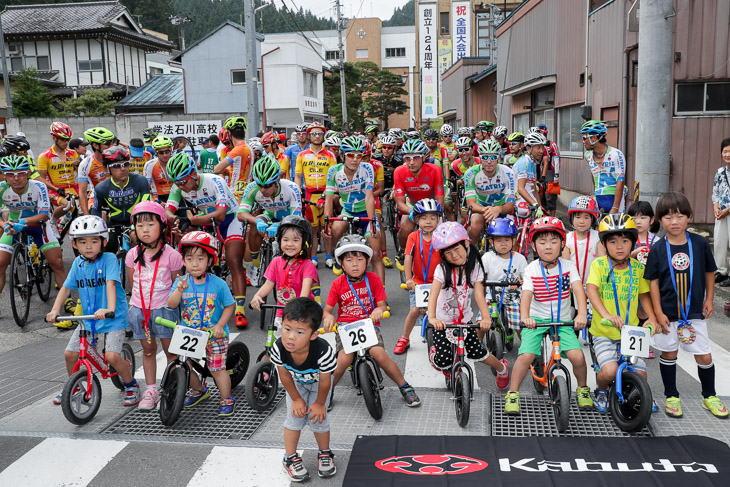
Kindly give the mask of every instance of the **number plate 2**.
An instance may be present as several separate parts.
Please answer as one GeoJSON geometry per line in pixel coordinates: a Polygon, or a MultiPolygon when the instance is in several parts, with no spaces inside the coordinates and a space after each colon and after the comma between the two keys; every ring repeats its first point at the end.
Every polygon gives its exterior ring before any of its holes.
{"type": "Polygon", "coordinates": [[[634,356],[644,358],[649,356],[651,341],[651,333],[648,328],[625,325],[621,331],[621,353],[628,356],[634,356]]]}
{"type": "Polygon", "coordinates": [[[201,330],[188,327],[178,324],[175,329],[168,349],[170,353],[188,357],[188,358],[201,359],[205,357],[207,344],[209,336],[208,332],[201,330]]]}
{"type": "Polygon", "coordinates": [[[366,319],[354,322],[338,325],[338,331],[345,353],[349,354],[358,352],[360,350],[369,348],[378,344],[378,339],[374,324],[371,319],[366,319]]]}
{"type": "Polygon", "coordinates": [[[421,285],[416,285],[415,290],[415,297],[416,307],[420,308],[424,308],[428,307],[428,302],[430,297],[431,289],[432,284],[425,284],[421,285]]]}

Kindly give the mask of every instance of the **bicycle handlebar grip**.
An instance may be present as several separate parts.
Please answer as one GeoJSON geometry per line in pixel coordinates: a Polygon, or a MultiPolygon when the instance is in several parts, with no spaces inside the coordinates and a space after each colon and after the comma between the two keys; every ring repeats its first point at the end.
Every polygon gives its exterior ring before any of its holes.
{"type": "Polygon", "coordinates": [[[155,320],[156,324],[164,326],[171,328],[176,328],[174,327],[178,324],[175,322],[161,317],[157,317],[155,320]]]}
{"type": "Polygon", "coordinates": [[[400,285],[401,289],[405,289],[404,290],[408,289],[408,288],[406,283],[401,283],[400,285]]]}
{"type": "Polygon", "coordinates": [[[383,314],[383,318],[389,318],[391,316],[390,311],[386,310],[383,314]]]}
{"type": "MultiPolygon", "coordinates": [[[[337,333],[338,329],[338,325],[339,324],[335,323],[332,328],[331,332],[333,333],[337,333]]],[[[318,329],[318,333],[321,334],[325,334],[326,332],[323,327],[322,327],[318,329]]]]}
{"type": "Polygon", "coordinates": [[[602,324],[600,325],[609,326],[613,326],[613,324],[610,320],[606,318],[602,318],[600,322],[602,324]]]}

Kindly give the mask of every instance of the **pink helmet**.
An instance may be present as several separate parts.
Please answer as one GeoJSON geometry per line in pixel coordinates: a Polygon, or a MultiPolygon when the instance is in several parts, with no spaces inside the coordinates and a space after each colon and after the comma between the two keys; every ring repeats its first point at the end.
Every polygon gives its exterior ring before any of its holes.
{"type": "Polygon", "coordinates": [[[459,223],[450,221],[442,223],[434,230],[432,240],[432,245],[435,250],[442,250],[462,241],[468,241],[469,237],[466,228],[459,223]]]}
{"type": "Polygon", "coordinates": [[[152,213],[158,215],[161,220],[163,224],[167,225],[167,219],[165,211],[163,207],[159,203],[152,201],[142,201],[134,206],[131,213],[131,223],[134,224],[135,216],[141,213],[152,213]]]}

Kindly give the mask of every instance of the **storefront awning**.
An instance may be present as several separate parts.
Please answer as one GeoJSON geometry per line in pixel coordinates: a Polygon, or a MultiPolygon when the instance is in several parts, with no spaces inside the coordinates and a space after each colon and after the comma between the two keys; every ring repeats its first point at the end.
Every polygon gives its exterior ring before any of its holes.
{"type": "Polygon", "coordinates": [[[500,94],[507,96],[513,96],[550,85],[555,84],[558,77],[554,74],[552,75],[548,75],[542,76],[525,81],[501,91],[500,94]]]}

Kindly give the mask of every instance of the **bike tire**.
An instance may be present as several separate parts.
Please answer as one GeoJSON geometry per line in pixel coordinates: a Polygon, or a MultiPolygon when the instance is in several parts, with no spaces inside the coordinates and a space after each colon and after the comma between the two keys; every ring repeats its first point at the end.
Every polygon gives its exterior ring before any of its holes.
{"type": "Polygon", "coordinates": [[[427,325],[424,333],[427,346],[427,354],[430,354],[431,348],[434,347],[434,339],[433,335],[434,331],[434,328],[428,324],[427,325]]]}
{"type": "Polygon", "coordinates": [[[360,361],[357,366],[358,381],[367,410],[373,419],[378,420],[382,417],[383,409],[380,394],[380,389],[376,374],[367,361],[360,361]]]}
{"type": "Polygon", "coordinates": [[[470,413],[470,406],[472,393],[471,386],[468,375],[465,371],[460,370],[455,380],[454,387],[454,401],[458,426],[464,427],[468,424],[470,413]]]}
{"type": "Polygon", "coordinates": [[[47,302],[49,298],[53,281],[53,271],[42,252],[39,257],[39,263],[36,267],[36,277],[35,282],[39,297],[43,302],[47,302]]]}
{"type": "Polygon", "coordinates": [[[179,366],[170,370],[166,378],[164,387],[160,392],[160,404],[159,413],[162,424],[166,426],[172,426],[178,419],[183,408],[186,393],[188,389],[186,370],[179,366]]]}
{"type": "Polygon", "coordinates": [[[276,367],[270,361],[261,361],[256,363],[249,374],[246,378],[244,389],[245,397],[247,402],[252,409],[261,412],[266,410],[273,402],[278,392],[278,375],[276,367]]]}
{"type": "Polygon", "coordinates": [[[500,319],[506,333],[505,340],[504,344],[507,351],[511,351],[514,346],[514,340],[516,333],[514,329],[509,329],[509,324],[507,312],[507,306],[504,302],[502,308],[500,312],[500,319]],[[507,338],[511,333],[511,338],[507,338]]]}
{"type": "MultiPolygon", "coordinates": [[[[136,364],[134,352],[132,348],[128,343],[123,343],[122,348],[121,355],[123,360],[124,360],[128,363],[130,372],[133,378],[136,368],[136,364]]],[[[116,388],[120,390],[125,390],[122,379],[119,375],[111,376],[111,381],[116,388]]],[[[110,372],[114,372],[114,368],[110,366],[110,372]]]]}
{"type": "Polygon", "coordinates": [[[89,400],[85,398],[89,386],[86,368],[82,367],[67,380],[62,392],[62,411],[67,420],[72,423],[78,425],[85,424],[92,420],[97,413],[101,404],[102,392],[100,381],[96,375],[92,374],[92,391],[89,400]]]}
{"type": "MultiPolygon", "coordinates": [[[[500,360],[504,357],[504,340],[501,328],[498,324],[494,324],[485,336],[485,340],[487,343],[487,348],[494,357],[500,360]]],[[[495,368],[491,368],[493,375],[497,375],[498,372],[495,368]]]]}
{"type": "Polygon", "coordinates": [[[562,376],[556,375],[553,379],[552,389],[553,393],[552,404],[558,431],[562,433],[568,430],[570,419],[570,393],[569,393],[566,379],[562,376]]]}
{"type": "Polygon", "coordinates": [[[32,290],[27,262],[27,256],[25,252],[25,246],[21,244],[16,244],[13,248],[10,265],[10,298],[13,317],[17,325],[22,328],[26,325],[29,313],[32,290]]]}
{"type": "Polygon", "coordinates": [[[250,353],[248,348],[244,342],[238,341],[230,343],[226,361],[226,369],[229,375],[232,389],[238,386],[244,378],[248,369],[250,361],[250,353]]]}
{"type": "Polygon", "coordinates": [[[643,429],[648,423],[651,417],[652,403],[652,392],[647,382],[642,376],[635,372],[628,370],[624,370],[622,377],[622,392],[626,401],[622,404],[618,400],[615,388],[615,382],[611,387],[609,393],[609,409],[612,417],[617,426],[624,432],[634,432],[643,429]]]}
{"type": "MultiPolygon", "coordinates": [[[[537,356],[533,361],[532,366],[537,374],[541,377],[545,377],[545,366],[543,358],[541,356],[537,356]]],[[[533,377],[532,378],[533,385],[535,389],[538,394],[543,394],[545,389],[542,383],[541,383],[533,377]]]]}

